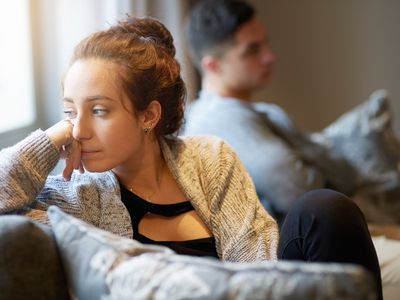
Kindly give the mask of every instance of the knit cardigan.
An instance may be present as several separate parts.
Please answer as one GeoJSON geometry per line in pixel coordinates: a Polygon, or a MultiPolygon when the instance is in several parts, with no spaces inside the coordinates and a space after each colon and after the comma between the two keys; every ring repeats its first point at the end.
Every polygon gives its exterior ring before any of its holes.
{"type": "MultiPolygon", "coordinates": [[[[278,232],[275,220],[267,213],[258,200],[253,183],[243,165],[231,148],[217,137],[204,136],[167,139],[161,140],[160,145],[167,165],[181,189],[192,204],[196,212],[215,237],[217,252],[221,260],[241,262],[264,260],[275,260],[277,256],[278,232]]],[[[41,222],[48,223],[47,208],[51,205],[56,205],[66,212],[102,229],[124,237],[132,238],[133,232],[129,213],[121,200],[119,183],[113,172],[92,173],[88,172],[81,174],[74,172],[70,181],[65,181],[61,175],[49,175],[59,160],[60,152],[43,131],[37,130],[16,145],[2,150],[0,154],[0,214],[13,213],[23,214],[41,222]]]]}

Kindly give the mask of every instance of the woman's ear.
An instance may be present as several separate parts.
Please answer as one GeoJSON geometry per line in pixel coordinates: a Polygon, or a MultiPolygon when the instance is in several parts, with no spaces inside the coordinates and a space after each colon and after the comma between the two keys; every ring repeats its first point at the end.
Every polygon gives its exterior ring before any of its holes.
{"type": "Polygon", "coordinates": [[[152,100],[146,109],[142,114],[141,119],[142,127],[144,132],[147,133],[154,129],[158,123],[161,117],[162,109],[161,104],[156,100],[152,100]]]}

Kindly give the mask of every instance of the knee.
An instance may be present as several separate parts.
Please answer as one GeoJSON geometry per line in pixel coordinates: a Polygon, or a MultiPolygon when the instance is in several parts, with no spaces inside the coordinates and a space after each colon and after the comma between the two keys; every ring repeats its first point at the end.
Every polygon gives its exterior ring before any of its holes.
{"type": "Polygon", "coordinates": [[[356,204],[347,196],[339,192],[329,189],[315,189],[304,194],[296,200],[293,206],[293,210],[298,214],[311,214],[317,217],[323,218],[326,220],[338,219],[338,221],[345,219],[364,219],[364,216],[356,204]]]}

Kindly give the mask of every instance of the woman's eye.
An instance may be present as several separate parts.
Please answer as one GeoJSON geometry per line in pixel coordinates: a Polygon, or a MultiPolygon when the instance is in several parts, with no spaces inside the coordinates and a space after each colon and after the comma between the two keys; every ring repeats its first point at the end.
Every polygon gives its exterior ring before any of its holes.
{"type": "Polygon", "coordinates": [[[106,115],[107,111],[106,109],[96,108],[92,110],[94,115],[97,116],[102,116],[106,115]]]}
{"type": "Polygon", "coordinates": [[[64,110],[63,112],[66,116],[67,117],[71,119],[75,117],[76,116],[76,112],[72,110],[64,110]]]}

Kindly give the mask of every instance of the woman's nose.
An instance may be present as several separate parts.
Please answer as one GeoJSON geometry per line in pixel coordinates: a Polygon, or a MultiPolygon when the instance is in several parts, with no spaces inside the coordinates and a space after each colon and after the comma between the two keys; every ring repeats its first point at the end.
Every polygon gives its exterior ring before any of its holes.
{"type": "Polygon", "coordinates": [[[74,139],[78,140],[78,141],[90,138],[91,134],[90,126],[88,121],[81,117],[78,117],[72,120],[73,125],[73,132],[72,132],[74,139]]]}

